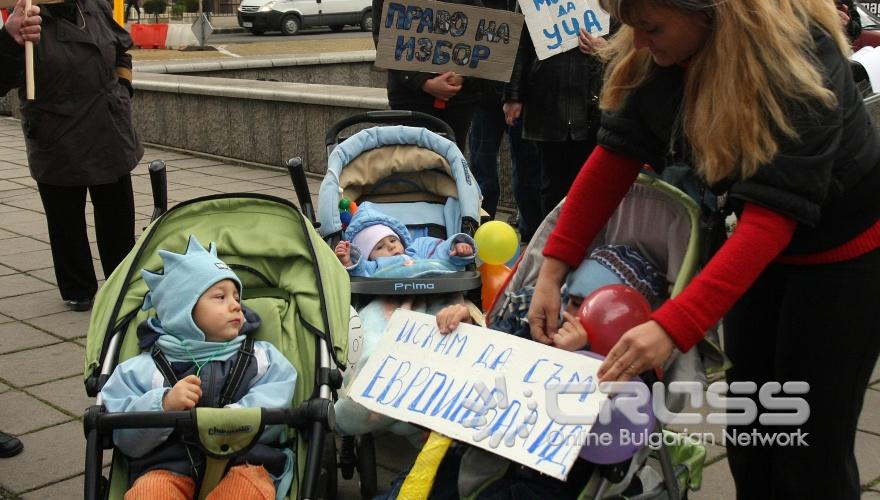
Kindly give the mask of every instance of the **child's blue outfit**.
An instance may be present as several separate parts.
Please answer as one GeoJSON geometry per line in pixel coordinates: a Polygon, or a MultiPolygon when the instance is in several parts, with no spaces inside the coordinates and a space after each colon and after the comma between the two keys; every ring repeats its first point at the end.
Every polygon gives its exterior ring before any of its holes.
{"type": "MultiPolygon", "coordinates": [[[[261,321],[254,311],[243,306],[245,321],[238,336],[228,342],[208,342],[193,319],[192,312],[201,295],[219,281],[230,279],[241,291],[241,283],[232,270],[218,258],[213,243],[206,251],[192,235],[184,255],[160,250],[165,272],[159,274],[143,269],[142,275],[150,290],[145,298],[143,310],[155,307],[157,315],[146,320],[138,328],[139,347],[145,352],[118,365],[101,391],[104,404],[109,412],[163,411],[162,399],[175,382],[167,380],[150,354],[157,349],[166,357],[177,380],[193,374],[200,378],[202,394],[197,407],[241,407],[286,408],[291,402],[297,377],[296,370],[277,348],[265,341],[254,341],[253,362],[249,363],[244,379],[228,403],[220,401],[224,383],[247,336],[259,327],[261,321]]],[[[190,477],[200,464],[199,456],[173,435],[173,429],[126,429],[114,431],[114,444],[128,457],[131,483],[146,472],[159,468],[190,477]]],[[[282,428],[266,428],[259,441],[249,452],[233,461],[233,465],[244,463],[263,465],[276,481],[276,487],[292,478],[293,457],[290,451],[277,448],[282,428]]],[[[287,487],[278,487],[279,492],[286,492],[287,487]]]]}
{"type": "Polygon", "coordinates": [[[463,233],[459,233],[446,240],[430,237],[421,237],[413,239],[406,227],[400,221],[383,213],[372,202],[363,202],[358,208],[344,234],[345,240],[352,242],[350,259],[352,264],[346,268],[351,276],[369,277],[384,269],[404,264],[411,261],[429,259],[445,264],[446,271],[460,271],[475,260],[476,246],[473,238],[463,233]],[[383,237],[392,234],[396,235],[405,249],[403,255],[381,257],[370,261],[369,256],[375,245],[383,237]],[[471,256],[451,256],[450,253],[457,243],[466,243],[474,249],[471,256]]]}

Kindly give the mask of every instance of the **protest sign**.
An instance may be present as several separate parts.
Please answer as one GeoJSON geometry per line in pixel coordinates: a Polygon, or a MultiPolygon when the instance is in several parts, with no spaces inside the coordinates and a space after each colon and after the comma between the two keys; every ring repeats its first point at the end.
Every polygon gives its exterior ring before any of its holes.
{"type": "Polygon", "coordinates": [[[382,13],[375,65],[382,68],[439,73],[453,71],[461,75],[509,82],[523,25],[522,15],[500,10],[426,0],[386,0],[382,13]]]}
{"type": "Polygon", "coordinates": [[[426,427],[457,440],[482,448],[561,480],[566,478],[591,426],[582,422],[585,416],[597,416],[608,397],[596,390],[598,360],[474,325],[463,324],[453,333],[446,335],[439,334],[434,316],[398,309],[391,318],[381,340],[351,386],[348,395],[367,409],[397,419],[426,427]]]}
{"type": "Polygon", "coordinates": [[[519,4],[522,10],[538,59],[542,60],[552,56],[569,50],[578,46],[578,38],[581,27],[594,36],[606,35],[610,29],[610,15],[600,8],[598,0],[520,0],[519,4]]]}

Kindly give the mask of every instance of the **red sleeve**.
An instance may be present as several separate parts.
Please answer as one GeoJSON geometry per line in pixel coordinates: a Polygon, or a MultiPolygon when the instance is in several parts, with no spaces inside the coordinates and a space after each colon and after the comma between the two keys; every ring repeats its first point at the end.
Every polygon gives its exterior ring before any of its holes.
{"type": "Polygon", "coordinates": [[[561,260],[573,268],[577,268],[583,260],[591,243],[614,212],[638,175],[643,163],[630,157],[608,150],[598,145],[586,161],[569,191],[559,219],[549,238],[543,251],[543,255],[561,260]]]}
{"type": "Polygon", "coordinates": [[[658,322],[673,339],[677,347],[684,353],[703,339],[704,333],[722,318],[753,283],[763,271],[781,252],[790,242],[797,224],[795,220],[757,205],[746,204],[733,234],[710,260],[705,267],[678,296],[667,301],[652,314],[652,319],[658,322]]]}

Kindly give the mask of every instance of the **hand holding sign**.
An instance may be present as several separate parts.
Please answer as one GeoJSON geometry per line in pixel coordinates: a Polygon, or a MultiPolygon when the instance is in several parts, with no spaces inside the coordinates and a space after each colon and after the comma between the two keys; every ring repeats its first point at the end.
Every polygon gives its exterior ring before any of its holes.
{"type": "Polygon", "coordinates": [[[448,71],[426,81],[422,86],[422,90],[440,100],[447,101],[455,96],[462,89],[463,78],[452,71],[448,71]]]}

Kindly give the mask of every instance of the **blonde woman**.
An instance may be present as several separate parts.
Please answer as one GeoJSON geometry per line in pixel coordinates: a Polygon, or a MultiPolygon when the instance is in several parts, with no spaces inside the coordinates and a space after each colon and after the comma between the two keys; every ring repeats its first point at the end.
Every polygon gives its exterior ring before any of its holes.
{"type": "Polygon", "coordinates": [[[737,228],[683,293],[654,312],[651,320],[627,332],[610,352],[599,373],[603,381],[625,379],[663,364],[674,348],[685,351],[695,346],[707,328],[724,316],[725,348],[735,365],[728,374],[728,382],[808,381],[809,418],[801,424],[773,428],[753,424],[731,428],[743,432],[801,432],[808,446],[729,446],[729,462],[740,498],[858,498],[859,480],[853,449],[856,426],[869,376],[880,351],[880,142],[856,90],[847,59],[848,45],[833,3],[826,0],[601,0],[603,7],[625,24],[603,52],[609,58],[601,103],[604,113],[597,146],[572,187],[561,218],[548,243],[528,318],[534,339],[552,345],[557,327],[559,289],[567,270],[576,266],[645,163],[661,171],[669,161],[688,161],[702,180],[716,192],[727,192],[728,205],[740,215],[737,228]]]}

